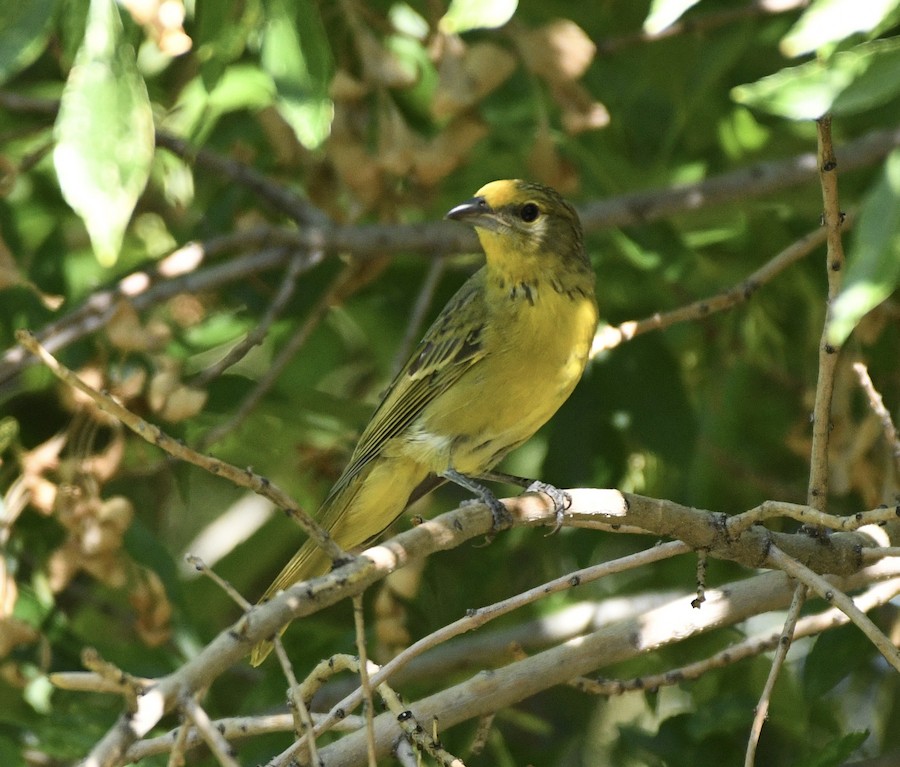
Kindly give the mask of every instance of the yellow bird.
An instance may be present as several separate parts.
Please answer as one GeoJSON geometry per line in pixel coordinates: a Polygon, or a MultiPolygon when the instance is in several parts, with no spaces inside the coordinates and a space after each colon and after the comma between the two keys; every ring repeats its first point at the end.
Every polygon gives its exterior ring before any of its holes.
{"type": "MultiPolygon", "coordinates": [[[[584,249],[582,229],[576,211],[552,188],[519,180],[501,180],[484,185],[473,198],[452,208],[445,217],[474,226],[486,257],[486,264],[464,283],[433,323],[403,369],[394,378],[360,438],[348,464],[320,508],[318,520],[343,550],[353,550],[382,533],[411,502],[447,479],[465,487],[491,506],[499,525],[506,510],[476,479],[504,477],[489,472],[501,459],[532,436],[568,398],[585,369],[597,321],[593,271],[584,249]]],[[[262,603],[298,581],[326,573],[331,560],[310,540],[292,558],[262,597],[262,603]]],[[[250,662],[258,666],[272,649],[271,641],[255,646],[250,662]]],[[[549,492],[560,509],[562,494],[548,485],[538,485],[549,492]]]]}

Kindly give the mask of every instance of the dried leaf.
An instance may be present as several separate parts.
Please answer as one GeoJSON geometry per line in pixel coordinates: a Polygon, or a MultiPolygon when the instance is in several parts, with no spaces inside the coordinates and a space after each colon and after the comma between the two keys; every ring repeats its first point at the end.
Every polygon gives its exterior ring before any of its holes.
{"type": "Polygon", "coordinates": [[[392,102],[383,101],[378,115],[379,137],[379,149],[377,161],[381,167],[388,173],[398,177],[405,177],[412,166],[416,145],[421,143],[421,139],[410,129],[399,110],[392,102]]]}
{"type": "Polygon", "coordinates": [[[577,170],[573,164],[562,157],[559,153],[549,131],[544,127],[539,131],[531,150],[528,163],[531,174],[535,179],[555,188],[566,196],[573,194],[577,190],[579,182],[577,170]]]}
{"type": "Polygon", "coordinates": [[[203,409],[208,395],[206,391],[194,388],[182,383],[180,377],[176,371],[166,370],[156,374],[151,381],[148,393],[148,401],[152,410],[165,420],[175,422],[186,420],[194,416],[203,409]]]}
{"type": "Polygon", "coordinates": [[[465,161],[474,146],[487,134],[488,130],[484,124],[472,117],[462,117],[452,123],[433,140],[415,154],[414,170],[417,181],[424,186],[434,186],[451,173],[465,161]]]}
{"type": "Polygon", "coordinates": [[[561,83],[574,81],[583,75],[592,61],[596,52],[596,46],[587,34],[577,24],[567,19],[558,19],[536,29],[514,29],[513,34],[518,44],[518,48],[526,66],[531,71],[549,83],[561,83]]]}
{"type": "Polygon", "coordinates": [[[329,90],[329,94],[334,101],[358,101],[367,95],[370,91],[370,87],[365,83],[353,77],[350,73],[343,69],[338,69],[335,73],[330,84],[329,90]]]}
{"type": "Polygon", "coordinates": [[[125,352],[150,351],[157,350],[167,343],[171,335],[167,326],[158,322],[143,325],[138,314],[131,304],[125,300],[120,300],[112,317],[106,328],[107,337],[115,347],[125,352]]]}
{"type": "Polygon", "coordinates": [[[171,621],[172,609],[161,580],[153,571],[143,570],[141,578],[129,595],[129,601],[137,613],[135,624],[136,629],[144,643],[151,647],[158,646],[169,640],[171,632],[171,621]]]}
{"type": "Polygon", "coordinates": [[[406,88],[415,84],[417,78],[415,72],[404,65],[392,52],[385,48],[377,38],[365,27],[360,24],[356,24],[353,29],[366,80],[373,85],[391,88],[406,88]]]}
{"type": "Polygon", "coordinates": [[[371,208],[381,199],[383,192],[382,182],[383,172],[380,166],[360,144],[351,141],[331,140],[327,146],[329,156],[341,181],[357,198],[367,208],[371,208]]]}
{"type": "Polygon", "coordinates": [[[516,59],[511,53],[492,43],[477,43],[468,48],[458,37],[450,36],[445,38],[439,69],[439,81],[432,107],[432,114],[439,119],[449,119],[470,108],[499,86],[512,74],[516,67],[516,59]]]}
{"type": "Polygon", "coordinates": [[[562,109],[562,124],[567,133],[574,135],[589,130],[599,129],[607,126],[610,118],[607,109],[602,103],[595,101],[589,92],[581,84],[574,82],[555,84],[551,86],[551,93],[554,99],[562,109]]]}

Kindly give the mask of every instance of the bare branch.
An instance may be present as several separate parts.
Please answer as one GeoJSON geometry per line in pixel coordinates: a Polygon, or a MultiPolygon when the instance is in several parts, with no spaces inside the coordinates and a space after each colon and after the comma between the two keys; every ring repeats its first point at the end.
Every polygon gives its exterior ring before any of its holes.
{"type": "Polygon", "coordinates": [[[900,652],[891,642],[854,603],[847,595],[823,577],[790,556],[773,545],[769,553],[769,560],[772,566],[779,568],[811,589],[828,602],[834,604],[864,633],[883,656],[896,670],[900,671],[900,652]]]}
{"type": "Polygon", "coordinates": [[[866,394],[870,407],[875,414],[880,419],[885,440],[892,457],[895,476],[900,478],[900,439],[890,413],[885,406],[881,394],[876,390],[866,367],[862,362],[854,362],[853,368],[859,378],[860,386],[866,394]]]}
{"type": "MultiPolygon", "coordinates": [[[[750,299],[759,288],[767,283],[789,266],[805,257],[826,240],[826,232],[822,227],[818,227],[783,250],[737,285],[719,294],[692,303],[668,312],[660,312],[641,320],[624,322],[617,326],[604,326],[599,329],[594,341],[591,354],[594,356],[646,332],[663,329],[678,323],[702,319],[712,314],[729,309],[750,299]]],[[[853,221],[848,221],[846,225],[850,226],[853,221]]]]}
{"type": "Polygon", "coordinates": [[[826,315],[820,342],[818,374],[812,425],[812,443],[810,459],[810,473],[807,503],[816,509],[823,510],[827,507],[828,483],[828,440],[831,428],[831,406],[834,383],[834,376],[839,350],[827,339],[831,314],[831,307],[839,292],[844,262],[844,257],[841,233],[843,218],[838,199],[837,182],[837,163],[832,143],[830,115],[817,120],[818,152],[818,163],[824,210],[823,219],[827,240],[826,269],[828,281],[828,295],[826,305],[826,315]]]}
{"type": "Polygon", "coordinates": [[[289,511],[309,536],[333,559],[340,559],[345,556],[326,532],[285,493],[267,479],[247,469],[241,469],[218,459],[198,453],[166,434],[158,427],[137,416],[116,402],[112,397],[94,389],[60,363],[37,342],[32,334],[26,331],[16,331],[16,339],[40,360],[60,380],[88,396],[103,411],[113,416],[141,438],[158,447],[170,456],[197,466],[216,476],[221,476],[239,487],[245,487],[267,498],[280,507],[289,511]]]}
{"type": "Polygon", "coordinates": [[[768,715],[769,703],[775,684],[792,642],[801,610],[805,601],[807,589],[805,585],[800,584],[795,588],[793,596],[778,643],[776,652],[773,658],[770,670],[755,713],[745,757],[745,767],[754,767],[756,750],[763,725],[768,715]]]}

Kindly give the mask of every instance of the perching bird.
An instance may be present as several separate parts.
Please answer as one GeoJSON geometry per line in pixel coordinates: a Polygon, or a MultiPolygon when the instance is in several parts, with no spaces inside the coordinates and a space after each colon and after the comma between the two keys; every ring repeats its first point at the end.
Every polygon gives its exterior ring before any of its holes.
{"type": "MultiPolygon", "coordinates": [[[[505,510],[477,480],[538,430],[568,398],[585,369],[597,321],[593,271],[584,249],[581,225],[575,210],[550,187],[518,180],[501,180],[484,185],[473,198],[450,209],[446,217],[475,227],[487,263],[464,283],[433,323],[405,366],[395,377],[362,434],[346,468],[326,498],[318,514],[319,521],[343,550],[353,550],[380,534],[401,514],[410,501],[446,479],[461,485],[489,504],[496,514],[505,510]]],[[[292,558],[262,597],[263,602],[295,582],[327,572],[331,560],[310,540],[292,558]]],[[[271,652],[271,641],[256,645],[250,661],[257,666],[271,652]]]]}

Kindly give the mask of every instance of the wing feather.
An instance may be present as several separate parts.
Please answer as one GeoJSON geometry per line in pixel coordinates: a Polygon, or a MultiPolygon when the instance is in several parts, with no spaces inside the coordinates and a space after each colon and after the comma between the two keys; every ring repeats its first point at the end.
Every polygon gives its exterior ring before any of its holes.
{"type": "Polygon", "coordinates": [[[484,268],[466,282],[448,303],[426,333],[408,362],[391,383],[361,437],[347,466],[326,499],[325,507],[380,453],[387,442],[400,435],[413,424],[426,407],[457,381],[464,373],[484,356],[483,331],[487,316],[484,300],[484,268]]]}

